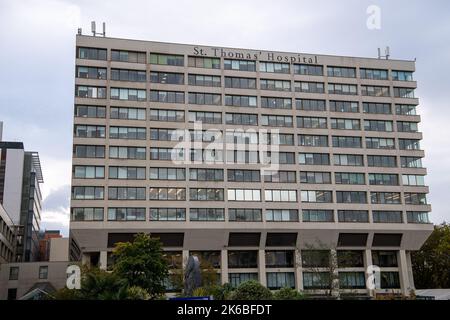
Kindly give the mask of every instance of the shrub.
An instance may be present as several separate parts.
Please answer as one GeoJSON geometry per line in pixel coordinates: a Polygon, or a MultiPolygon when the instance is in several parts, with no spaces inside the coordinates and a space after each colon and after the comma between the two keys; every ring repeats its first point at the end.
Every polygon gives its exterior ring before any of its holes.
{"type": "Polygon", "coordinates": [[[273,299],[273,295],[271,291],[262,285],[258,282],[254,280],[251,280],[240,284],[236,289],[231,296],[231,300],[268,300],[273,299]]]}
{"type": "Polygon", "coordinates": [[[279,300],[299,300],[304,299],[304,295],[298,291],[294,289],[290,288],[282,288],[274,293],[274,299],[279,300]]]}

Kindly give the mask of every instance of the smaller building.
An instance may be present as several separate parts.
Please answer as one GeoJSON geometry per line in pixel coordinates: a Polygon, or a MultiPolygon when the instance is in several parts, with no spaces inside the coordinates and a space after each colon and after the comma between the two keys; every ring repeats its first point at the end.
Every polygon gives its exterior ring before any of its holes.
{"type": "Polygon", "coordinates": [[[41,231],[39,234],[39,261],[49,261],[50,245],[51,239],[56,238],[62,238],[62,235],[61,235],[59,230],[44,230],[46,231],[41,231]]]}
{"type": "Polygon", "coordinates": [[[16,241],[15,230],[13,223],[6,211],[0,203],[0,264],[5,263],[12,262],[14,258],[15,242],[16,241]]]}

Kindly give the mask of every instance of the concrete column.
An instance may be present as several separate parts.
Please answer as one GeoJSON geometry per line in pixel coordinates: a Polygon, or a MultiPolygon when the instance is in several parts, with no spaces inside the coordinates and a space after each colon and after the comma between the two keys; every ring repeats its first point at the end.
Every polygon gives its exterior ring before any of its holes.
{"type": "Polygon", "coordinates": [[[302,268],[301,255],[301,251],[298,249],[297,248],[294,252],[294,261],[295,273],[296,289],[299,291],[303,291],[303,281],[302,268]]]}
{"type": "Polygon", "coordinates": [[[415,290],[415,286],[413,272],[412,266],[411,253],[410,251],[406,251],[407,264],[408,268],[408,273],[410,285],[411,289],[415,290]]]}
{"type": "Polygon", "coordinates": [[[336,249],[331,249],[330,252],[330,266],[332,269],[332,274],[330,275],[332,278],[332,286],[331,290],[332,296],[337,297],[339,297],[340,293],[339,284],[339,279],[337,265],[338,267],[337,258],[337,253],[336,249]]]}
{"type": "MultiPolygon", "coordinates": [[[[367,280],[373,275],[372,271],[368,268],[369,266],[373,265],[372,258],[372,254],[370,249],[366,249],[365,251],[364,249],[364,257],[366,273],[366,287],[367,285],[367,280]]],[[[375,290],[367,288],[369,296],[372,296],[372,298],[375,294],[375,290]]]]}
{"type": "Polygon", "coordinates": [[[411,288],[409,277],[408,273],[409,269],[407,261],[406,252],[405,250],[399,250],[398,253],[398,262],[399,274],[401,289],[402,294],[409,296],[411,288]]]}
{"type": "Polygon", "coordinates": [[[82,253],[81,257],[82,261],[82,265],[85,265],[90,266],[91,263],[90,259],[91,261],[90,257],[91,258],[89,253],[82,253]]]}
{"type": "Polygon", "coordinates": [[[222,249],[221,252],[221,283],[224,284],[229,282],[228,275],[228,254],[226,249],[222,249]]]}
{"type": "Polygon", "coordinates": [[[265,255],[265,251],[264,249],[260,249],[259,251],[258,249],[258,271],[259,281],[263,286],[267,286],[266,275],[265,255]]]}
{"type": "Polygon", "coordinates": [[[100,251],[99,266],[100,269],[103,270],[107,270],[107,251],[100,251]]]}
{"type": "Polygon", "coordinates": [[[182,269],[185,270],[189,256],[189,250],[182,250],[182,269]]]}

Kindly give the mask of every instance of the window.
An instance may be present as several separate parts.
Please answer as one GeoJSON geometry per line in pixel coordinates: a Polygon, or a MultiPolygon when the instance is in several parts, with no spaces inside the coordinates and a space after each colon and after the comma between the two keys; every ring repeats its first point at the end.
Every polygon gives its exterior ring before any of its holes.
{"type": "Polygon", "coordinates": [[[182,73],[177,73],[159,72],[153,71],[151,72],[150,73],[150,82],[152,83],[171,84],[180,85],[184,84],[184,74],[182,73]]]}
{"type": "Polygon", "coordinates": [[[122,127],[110,126],[109,129],[109,138],[112,139],[120,139],[139,140],[146,140],[146,128],[126,127],[122,127]]]}
{"type": "Polygon", "coordinates": [[[138,108],[118,107],[110,107],[110,117],[111,119],[132,120],[146,120],[146,109],[142,108],[138,108]]]}
{"type": "Polygon", "coordinates": [[[375,114],[392,114],[391,107],[391,105],[387,103],[373,103],[363,102],[363,111],[364,113],[375,114]]]}
{"type": "Polygon", "coordinates": [[[402,218],[402,211],[374,211],[372,212],[373,216],[373,222],[376,223],[402,223],[403,219],[402,218]]]}
{"type": "MultiPolygon", "coordinates": [[[[288,80],[283,80],[265,79],[261,79],[260,82],[260,89],[263,90],[283,91],[287,91],[290,92],[291,90],[291,82],[288,80]]],[[[255,89],[254,86],[253,89],[255,89]]]]}
{"type": "Polygon", "coordinates": [[[78,85],[76,86],[75,95],[77,97],[83,98],[100,99],[106,99],[106,87],[102,87],[86,86],[78,85]]]}
{"type": "Polygon", "coordinates": [[[146,212],[145,214],[146,209],[144,208],[108,208],[108,221],[145,221],[146,219],[146,212]]]}
{"type": "Polygon", "coordinates": [[[372,120],[364,120],[364,127],[365,131],[377,131],[392,132],[393,130],[393,123],[392,121],[372,120]]]}
{"type": "Polygon", "coordinates": [[[390,91],[389,87],[383,86],[375,86],[365,85],[361,85],[361,95],[366,96],[385,97],[389,97],[390,95],[390,91]]]}
{"type": "Polygon", "coordinates": [[[188,84],[194,86],[216,87],[220,87],[221,85],[221,76],[207,75],[193,74],[189,74],[188,77],[188,84]]]}
{"type": "Polygon", "coordinates": [[[299,164],[302,165],[330,165],[329,154],[325,153],[299,153],[299,164]]]}
{"type": "Polygon", "coordinates": [[[150,100],[151,102],[170,103],[184,103],[184,92],[172,91],[163,91],[151,90],[150,93],[150,100]]]}
{"type": "Polygon", "coordinates": [[[266,182],[279,183],[296,183],[296,172],[294,171],[284,171],[279,170],[275,171],[265,171],[264,174],[264,181],[266,182]]]}
{"type": "Polygon", "coordinates": [[[397,167],[397,161],[395,156],[385,156],[371,155],[367,155],[367,165],[370,167],[397,167]]]}
{"type": "Polygon", "coordinates": [[[299,82],[295,81],[297,82],[294,82],[294,86],[295,92],[310,93],[324,93],[324,83],[320,82],[304,82],[306,81],[299,82]]]}
{"type": "Polygon", "coordinates": [[[338,273],[339,279],[339,287],[343,289],[366,289],[365,276],[364,272],[340,272],[338,273]]]}
{"type": "Polygon", "coordinates": [[[388,80],[388,71],[384,69],[374,69],[360,68],[360,77],[363,79],[382,80],[388,80]]]}
{"type": "Polygon", "coordinates": [[[262,221],[262,210],[260,209],[246,208],[232,208],[228,209],[228,217],[229,221],[238,221],[257,222],[262,221]]]}
{"type": "Polygon", "coordinates": [[[259,153],[258,151],[236,150],[227,150],[226,157],[227,164],[228,163],[232,163],[247,164],[251,163],[254,164],[259,163],[259,153]]]}
{"type": "Polygon", "coordinates": [[[363,204],[367,203],[367,193],[364,191],[336,191],[336,202],[339,203],[356,203],[363,204]]]}
{"type": "Polygon", "coordinates": [[[82,47],[78,47],[77,50],[77,58],[80,59],[101,60],[107,60],[107,49],[93,48],[82,47]]]}
{"type": "Polygon", "coordinates": [[[144,187],[109,187],[108,190],[108,199],[111,200],[146,200],[146,188],[144,187]]]}
{"type": "Polygon", "coordinates": [[[150,207],[149,212],[150,221],[185,221],[186,219],[186,209],[184,208],[151,208],[150,207]]]}
{"type": "Polygon", "coordinates": [[[338,210],[338,221],[341,222],[350,222],[367,223],[369,222],[368,211],[362,210],[338,210]]]}
{"type": "Polygon", "coordinates": [[[398,175],[396,174],[389,174],[373,173],[369,173],[369,184],[372,185],[391,185],[395,186],[398,185],[398,175]]]}
{"type": "Polygon", "coordinates": [[[104,187],[82,186],[76,186],[72,187],[72,199],[77,200],[103,200],[104,198],[104,187]]]}
{"type": "MultiPolygon", "coordinates": [[[[257,132],[244,132],[243,130],[235,129],[237,130],[231,129],[227,129],[226,134],[226,142],[227,144],[236,145],[241,145],[243,144],[248,145],[253,144],[258,144],[259,137],[257,132]]],[[[266,142],[260,142],[267,144],[267,140],[266,142]]],[[[261,134],[264,138],[263,134],[261,134]]]]}
{"type": "Polygon", "coordinates": [[[185,168],[160,168],[150,167],[149,172],[150,180],[160,180],[179,181],[185,181],[186,177],[185,168]]]}
{"type": "Polygon", "coordinates": [[[317,267],[318,268],[325,268],[329,267],[330,263],[330,258],[331,258],[329,250],[303,250],[301,251],[302,261],[302,266],[305,268],[317,267]]]}
{"type": "Polygon", "coordinates": [[[75,105],[75,117],[92,118],[105,118],[106,116],[106,107],[102,106],[97,106],[79,105],[75,105]]]}
{"type": "Polygon", "coordinates": [[[374,265],[381,267],[398,267],[397,256],[397,252],[395,251],[382,251],[372,250],[372,261],[374,265]]]}
{"type": "Polygon", "coordinates": [[[227,169],[227,181],[232,182],[260,182],[261,180],[260,175],[260,171],[258,170],[253,170],[231,169],[227,169]]]}
{"type": "Polygon", "coordinates": [[[262,108],[281,109],[292,109],[292,99],[288,98],[265,97],[261,97],[261,106],[262,108]]]}
{"type": "Polygon", "coordinates": [[[80,207],[82,208],[72,208],[71,211],[71,221],[103,221],[104,217],[104,209],[102,208],[84,207],[80,207]]]}
{"type": "Polygon", "coordinates": [[[150,140],[159,141],[181,141],[185,140],[185,131],[180,129],[179,130],[175,129],[169,129],[151,128],[150,131],[150,140]]]}
{"type": "Polygon", "coordinates": [[[75,145],[74,148],[74,157],[79,158],[104,158],[105,156],[105,146],[85,145],[75,145]]]}
{"type": "Polygon", "coordinates": [[[225,77],[225,88],[229,88],[248,89],[256,89],[256,78],[252,78],[234,77],[225,77]]]}
{"type": "Polygon", "coordinates": [[[399,272],[381,272],[381,288],[384,289],[391,289],[400,288],[399,272]]]}
{"type": "Polygon", "coordinates": [[[360,130],[360,120],[358,119],[348,119],[336,118],[332,118],[330,119],[331,123],[331,129],[348,130],[360,130]]]}
{"type": "Polygon", "coordinates": [[[222,181],[224,180],[224,176],[223,169],[210,169],[190,168],[189,171],[189,180],[192,181],[222,181]]]}
{"type": "Polygon", "coordinates": [[[289,74],[290,72],[289,64],[287,63],[267,62],[259,62],[259,70],[260,72],[277,73],[282,73],[289,74]]]}
{"type": "Polygon", "coordinates": [[[228,250],[228,268],[257,268],[257,261],[258,251],[254,250],[250,251],[246,251],[242,250],[236,251],[228,250]]]}
{"type": "Polygon", "coordinates": [[[184,122],[185,120],[185,112],[181,110],[177,110],[155,109],[150,109],[150,120],[153,121],[174,122],[184,122]]]}
{"type": "Polygon", "coordinates": [[[267,272],[266,276],[267,278],[267,287],[271,290],[279,289],[284,288],[295,288],[295,277],[293,272],[267,272]]]}
{"type": "Polygon", "coordinates": [[[48,277],[48,266],[39,266],[39,277],[37,278],[42,279],[47,279],[48,277]]]}
{"type": "Polygon", "coordinates": [[[103,166],[92,166],[74,165],[73,168],[73,174],[74,178],[79,179],[103,179],[105,176],[105,167],[103,166]]]}
{"type": "Polygon", "coordinates": [[[188,59],[188,66],[191,67],[203,68],[216,69],[220,69],[220,58],[201,57],[189,56],[188,59]]]}
{"type": "Polygon", "coordinates": [[[416,108],[416,106],[414,105],[410,105],[396,104],[395,107],[397,116],[398,115],[417,115],[416,108]]]}
{"type": "Polygon", "coordinates": [[[297,128],[305,128],[322,129],[326,129],[327,127],[327,118],[315,117],[297,117],[297,128]]]}
{"type": "Polygon", "coordinates": [[[230,285],[234,288],[238,287],[241,283],[246,282],[252,280],[258,281],[258,273],[229,273],[229,281],[230,285]]]}
{"type": "Polygon", "coordinates": [[[75,125],[74,130],[74,135],[75,137],[84,138],[105,138],[105,126],[85,125],[75,125]]]}
{"type": "Polygon", "coordinates": [[[292,209],[266,209],[265,214],[265,219],[266,221],[275,222],[287,222],[289,221],[294,222],[298,222],[299,220],[298,214],[298,210],[292,209]]]}
{"type": "MultiPolygon", "coordinates": [[[[205,163],[209,164],[218,163],[223,163],[224,159],[223,158],[223,152],[222,150],[214,149],[190,149],[190,161],[192,161],[197,164],[198,163],[205,163]]],[[[182,150],[184,149],[179,149],[182,150]]]]}
{"type": "Polygon", "coordinates": [[[407,214],[407,222],[410,223],[430,223],[429,216],[428,212],[422,212],[408,211],[407,214]]]}
{"type": "Polygon", "coordinates": [[[397,131],[400,132],[418,132],[418,124],[417,122],[413,122],[397,121],[397,131]]]}
{"type": "Polygon", "coordinates": [[[330,102],[329,100],[330,110],[332,112],[339,112],[358,113],[359,111],[359,106],[358,102],[346,101],[339,101],[331,100],[330,102]]]}
{"type": "Polygon", "coordinates": [[[288,250],[280,250],[278,251],[266,251],[265,254],[265,260],[266,268],[290,268],[294,267],[294,251],[288,250]]]}
{"type": "Polygon", "coordinates": [[[300,183],[317,184],[330,184],[331,182],[331,174],[328,172],[311,172],[301,171],[300,174],[300,183]]]}
{"type": "Polygon", "coordinates": [[[396,192],[371,192],[370,195],[372,204],[401,204],[401,197],[400,193],[396,192]]]}
{"type": "Polygon", "coordinates": [[[342,148],[362,148],[362,141],[361,137],[345,136],[332,136],[332,145],[333,147],[342,148]]]}
{"type": "Polygon", "coordinates": [[[170,188],[164,187],[158,188],[154,187],[150,187],[150,196],[149,200],[175,201],[185,201],[186,199],[186,192],[185,188],[170,188]]]}
{"type": "Polygon", "coordinates": [[[221,124],[222,122],[222,113],[217,112],[213,112],[193,111],[189,111],[189,122],[201,122],[211,124],[221,124]]]}
{"type": "Polygon", "coordinates": [[[328,66],[327,69],[327,75],[330,77],[341,77],[352,78],[356,78],[356,68],[346,67],[328,66]]]}
{"type": "Polygon", "coordinates": [[[315,147],[328,147],[328,136],[324,135],[298,135],[298,146],[315,147]]]}
{"type": "MultiPolygon", "coordinates": [[[[222,131],[212,128],[214,129],[204,130],[195,130],[191,129],[189,130],[190,140],[191,142],[195,141],[202,142],[217,142],[219,143],[223,141],[223,136],[222,131]]],[[[180,138],[179,138],[181,141],[181,137],[184,137],[184,131],[182,131],[182,134],[179,134],[180,138]]],[[[172,140],[174,139],[173,135],[172,137],[171,136],[172,140]]]]}
{"type": "Polygon", "coordinates": [[[185,158],[184,153],[184,149],[168,148],[150,148],[150,160],[173,160],[171,161],[180,160],[184,160],[185,158]]]}
{"type": "Polygon", "coordinates": [[[180,55],[159,54],[157,53],[150,53],[150,64],[168,65],[177,66],[184,66],[184,57],[180,55]]]}
{"type": "Polygon", "coordinates": [[[293,127],[293,121],[292,116],[269,115],[268,115],[262,115],[261,118],[261,124],[262,126],[283,127],[293,127]]]}
{"type": "Polygon", "coordinates": [[[239,125],[258,125],[258,115],[254,114],[231,113],[230,113],[226,113],[226,124],[239,125]]]}
{"type": "Polygon", "coordinates": [[[269,132],[271,133],[260,132],[261,138],[261,144],[263,144],[274,145],[272,144],[278,145],[293,146],[294,144],[294,134],[276,133],[269,132]]]}
{"type": "Polygon", "coordinates": [[[126,62],[135,63],[140,63],[145,64],[146,62],[146,53],[144,52],[127,51],[121,50],[111,50],[111,60],[114,61],[126,62]]]}
{"type": "Polygon", "coordinates": [[[413,81],[413,75],[412,77],[413,72],[409,71],[399,71],[393,70],[391,74],[392,74],[392,80],[397,81],[413,81]]]}
{"type": "Polygon", "coordinates": [[[106,68],[94,67],[81,66],[77,66],[76,69],[76,77],[79,78],[93,79],[106,80],[107,78],[107,73],[106,68]]]}
{"type": "Polygon", "coordinates": [[[326,107],[325,100],[307,99],[297,99],[295,100],[296,108],[297,110],[310,111],[326,111],[326,107]]]}
{"type": "Polygon", "coordinates": [[[140,82],[146,82],[147,79],[145,70],[137,70],[117,69],[111,69],[111,80],[121,81],[140,82]]]}
{"type": "Polygon", "coordinates": [[[306,209],[302,210],[302,221],[305,222],[333,222],[334,220],[334,215],[333,210],[304,210],[306,209]]]}
{"type": "Polygon", "coordinates": [[[222,104],[221,99],[221,95],[219,94],[201,93],[197,93],[189,92],[188,95],[188,103],[192,104],[205,105],[220,105],[222,104]]]}
{"type": "Polygon", "coordinates": [[[146,168],[144,167],[140,167],[114,166],[110,166],[109,169],[109,179],[115,179],[136,180],[145,180],[146,178],[146,168]]]}
{"type": "Polygon", "coordinates": [[[142,89],[117,88],[111,88],[110,94],[110,98],[114,100],[119,100],[138,101],[146,101],[147,99],[146,91],[142,89]]]}
{"type": "Polygon", "coordinates": [[[128,147],[110,146],[109,149],[109,158],[112,159],[128,159],[145,160],[146,158],[146,148],[144,147],[128,147]]]}
{"type": "Polygon", "coordinates": [[[10,267],[9,272],[9,280],[18,280],[19,276],[19,267],[10,267]]]}
{"type": "Polygon", "coordinates": [[[190,201],[224,201],[224,189],[214,188],[190,188],[189,191],[190,197],[190,201]]]}
{"type": "Polygon", "coordinates": [[[338,267],[341,268],[360,268],[364,267],[364,264],[363,251],[357,250],[338,250],[337,253],[338,267]]]}
{"type": "Polygon", "coordinates": [[[245,107],[257,107],[257,97],[255,96],[251,96],[231,95],[225,95],[225,104],[226,106],[245,107]]]}
{"type": "Polygon", "coordinates": [[[402,181],[404,186],[424,186],[425,184],[423,175],[404,175],[406,174],[402,175],[402,181]]]}
{"type": "Polygon", "coordinates": [[[339,166],[364,166],[363,156],[361,155],[341,154],[335,154],[333,155],[334,161],[334,165],[339,166]]]}
{"type": "Polygon", "coordinates": [[[329,272],[303,272],[303,285],[305,290],[318,289],[325,289],[330,288],[330,276],[329,272]]]}
{"type": "Polygon", "coordinates": [[[301,196],[301,202],[322,203],[332,203],[333,201],[332,192],[330,191],[325,191],[319,190],[317,191],[302,191],[300,192],[301,196]]]}
{"type": "Polygon", "coordinates": [[[366,148],[371,149],[395,149],[395,140],[392,138],[384,138],[370,137],[366,137],[366,148]]]}
{"type": "Polygon", "coordinates": [[[364,185],[365,183],[365,177],[364,173],[353,173],[339,172],[335,172],[335,183],[337,184],[358,185],[364,185]]]}
{"type": "Polygon", "coordinates": [[[265,201],[268,202],[297,202],[297,191],[295,190],[275,190],[267,189],[265,190],[264,191],[265,197],[265,201]]]}
{"type": "Polygon", "coordinates": [[[331,94],[350,95],[357,95],[357,85],[349,84],[340,84],[328,83],[328,93],[331,94]]]}
{"type": "Polygon", "coordinates": [[[235,60],[225,59],[224,62],[224,70],[228,70],[251,71],[252,72],[256,71],[256,62],[254,61],[240,60],[235,60]]]}
{"type": "Polygon", "coordinates": [[[263,163],[269,163],[269,162],[273,164],[277,163],[278,164],[295,164],[295,153],[293,152],[272,152],[268,151],[270,152],[263,152],[262,155],[263,163]]]}
{"type": "Polygon", "coordinates": [[[228,201],[261,201],[261,190],[259,189],[228,189],[227,192],[228,197],[228,201]]]}
{"type": "Polygon", "coordinates": [[[425,205],[427,204],[426,195],[425,193],[407,193],[405,192],[404,194],[405,204],[410,205],[425,205]]]}
{"type": "Polygon", "coordinates": [[[224,213],[224,209],[222,208],[190,208],[190,221],[223,221],[225,220],[224,213]]]}
{"type": "Polygon", "coordinates": [[[322,76],[323,74],[323,66],[317,65],[298,64],[294,64],[294,74],[306,75],[317,76],[322,76]]]}
{"type": "Polygon", "coordinates": [[[402,150],[421,150],[420,147],[420,140],[414,139],[399,139],[399,149],[402,150]]]}

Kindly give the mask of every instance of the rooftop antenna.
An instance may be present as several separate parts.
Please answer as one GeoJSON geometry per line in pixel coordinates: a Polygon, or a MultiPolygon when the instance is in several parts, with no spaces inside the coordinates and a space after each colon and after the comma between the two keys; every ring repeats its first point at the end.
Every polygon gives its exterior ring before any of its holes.
{"type": "Polygon", "coordinates": [[[104,38],[106,35],[106,25],[104,21],[102,24],[102,33],[97,33],[96,30],[96,23],[95,21],[91,21],[91,31],[94,37],[98,35],[102,35],[104,38]]]}
{"type": "Polygon", "coordinates": [[[383,55],[381,55],[381,50],[382,49],[378,48],[378,59],[385,58],[387,60],[389,59],[390,55],[390,49],[388,45],[385,49],[385,53],[383,57],[383,55]]]}
{"type": "Polygon", "coordinates": [[[82,35],[82,28],[78,28],[78,33],[77,31],[78,35],[82,35]]]}

